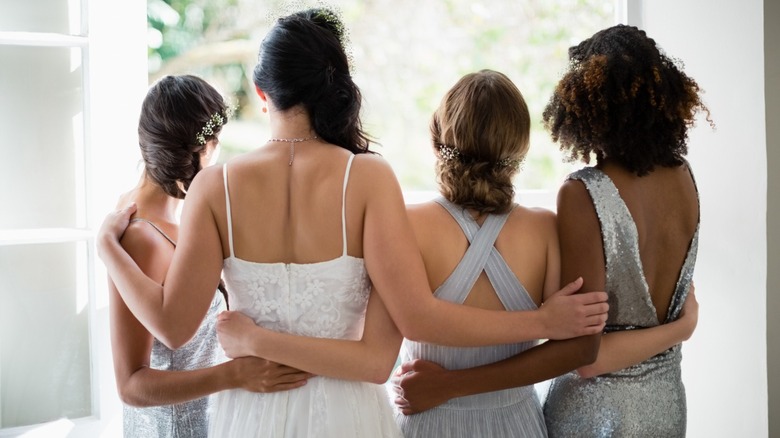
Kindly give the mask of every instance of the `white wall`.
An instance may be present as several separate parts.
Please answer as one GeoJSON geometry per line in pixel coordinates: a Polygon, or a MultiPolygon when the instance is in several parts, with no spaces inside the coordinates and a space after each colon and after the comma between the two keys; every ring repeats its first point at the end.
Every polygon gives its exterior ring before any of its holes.
{"type": "Polygon", "coordinates": [[[689,422],[688,437],[762,437],[768,434],[767,384],[766,291],[767,268],[766,243],[767,180],[764,93],[763,0],[728,1],[722,0],[629,0],[629,23],[645,29],[668,54],[684,61],[685,70],[705,90],[704,99],[717,126],[713,132],[703,120],[690,134],[690,160],[699,186],[701,202],[701,234],[697,265],[694,278],[700,305],[699,326],[691,341],[684,345],[683,376],[688,396],[689,422]]]}

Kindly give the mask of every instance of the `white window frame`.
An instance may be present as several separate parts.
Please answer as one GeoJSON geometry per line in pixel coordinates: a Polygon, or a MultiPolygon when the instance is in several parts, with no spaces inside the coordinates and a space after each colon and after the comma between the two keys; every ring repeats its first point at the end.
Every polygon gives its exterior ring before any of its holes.
{"type": "Polygon", "coordinates": [[[91,415],[74,419],[64,419],[28,426],[0,428],[0,437],[22,436],[27,437],[121,436],[121,405],[116,394],[109,338],[106,274],[95,250],[94,237],[104,215],[114,207],[118,194],[132,186],[138,176],[138,154],[136,130],[140,101],[147,87],[146,34],[146,2],[101,2],[85,0],[64,0],[78,8],[80,16],[77,31],[72,34],[0,31],[0,46],[31,47],[58,47],[80,49],[82,66],[83,141],[76,145],[77,217],[76,226],[72,228],[39,228],[0,230],[0,246],[85,242],[86,246],[86,281],[78,288],[86,288],[88,300],[88,336],[90,348],[91,415]]]}

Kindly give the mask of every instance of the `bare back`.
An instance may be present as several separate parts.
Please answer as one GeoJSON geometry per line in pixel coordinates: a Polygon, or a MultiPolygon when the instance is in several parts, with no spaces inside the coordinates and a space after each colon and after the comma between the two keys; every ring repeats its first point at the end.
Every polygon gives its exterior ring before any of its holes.
{"type": "Polygon", "coordinates": [[[599,167],[615,184],[636,225],[638,235],[640,259],[649,290],[659,321],[664,322],[684,262],[699,221],[699,209],[697,191],[688,166],[684,165],[673,168],[658,167],[648,175],[639,177],[614,164],[608,162],[599,167]]]}
{"type": "MultiPolygon", "coordinates": [[[[557,290],[559,273],[558,245],[554,213],[544,210],[516,206],[510,214],[495,243],[496,248],[537,306],[543,301],[543,297],[557,290]]],[[[463,257],[469,245],[468,239],[450,214],[434,201],[428,203],[408,206],[407,210],[423,257],[431,290],[435,290],[449,277],[463,257]]],[[[491,310],[505,310],[484,271],[478,279],[464,302],[466,305],[491,310]]],[[[484,216],[476,221],[481,224],[484,216]]]]}
{"type": "MultiPolygon", "coordinates": [[[[334,259],[342,255],[342,191],[344,187],[346,166],[351,153],[343,148],[318,142],[297,143],[294,162],[289,166],[289,144],[270,144],[228,162],[229,186],[235,254],[240,259],[264,263],[312,263],[334,259]]],[[[362,257],[363,216],[365,205],[358,196],[351,196],[355,182],[352,178],[346,189],[345,219],[349,256],[362,257]]],[[[222,207],[213,209],[221,238],[224,257],[229,255],[226,211],[223,198],[222,207]]],[[[353,171],[359,161],[355,160],[353,171]]]]}

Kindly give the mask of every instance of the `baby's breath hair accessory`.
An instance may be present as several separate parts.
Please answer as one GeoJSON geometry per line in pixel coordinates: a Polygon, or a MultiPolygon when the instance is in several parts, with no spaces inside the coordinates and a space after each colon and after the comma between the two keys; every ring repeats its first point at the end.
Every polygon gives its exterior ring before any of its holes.
{"type": "MultiPolygon", "coordinates": [[[[457,148],[443,144],[437,144],[437,147],[440,159],[445,162],[456,161],[464,162],[464,157],[457,148]]],[[[495,167],[500,168],[508,168],[519,169],[523,161],[522,159],[506,158],[499,160],[495,163],[495,167]]]]}
{"type": "Polygon", "coordinates": [[[226,123],[229,118],[233,115],[235,108],[231,106],[226,109],[223,114],[219,112],[213,114],[206,123],[201,130],[196,136],[196,140],[199,145],[206,145],[206,137],[211,136],[222,126],[226,123]]]}
{"type": "Polygon", "coordinates": [[[496,166],[502,168],[506,167],[511,168],[516,170],[520,168],[522,164],[523,160],[521,159],[517,159],[505,158],[496,162],[496,166]]]}
{"type": "Polygon", "coordinates": [[[455,160],[460,160],[461,156],[460,152],[456,148],[443,144],[437,144],[438,150],[441,160],[447,162],[455,160]]]}

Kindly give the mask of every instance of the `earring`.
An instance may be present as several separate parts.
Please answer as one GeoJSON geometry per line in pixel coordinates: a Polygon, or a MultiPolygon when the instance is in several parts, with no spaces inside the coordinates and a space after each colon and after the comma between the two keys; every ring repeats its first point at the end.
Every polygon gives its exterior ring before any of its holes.
{"type": "Polygon", "coordinates": [[[267,113],[267,109],[264,105],[262,108],[262,112],[265,113],[267,113]]]}

